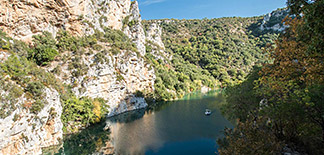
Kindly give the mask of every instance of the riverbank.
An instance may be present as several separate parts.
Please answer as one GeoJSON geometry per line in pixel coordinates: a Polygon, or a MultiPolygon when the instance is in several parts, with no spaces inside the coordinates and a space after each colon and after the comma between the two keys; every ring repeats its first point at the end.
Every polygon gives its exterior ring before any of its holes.
{"type": "Polygon", "coordinates": [[[206,93],[196,92],[188,94],[182,100],[163,102],[158,102],[154,107],[128,112],[109,118],[104,122],[94,125],[76,134],[65,137],[63,147],[56,153],[75,154],[90,154],[97,153],[113,146],[116,154],[148,154],[181,153],[188,148],[194,148],[195,150],[206,151],[206,154],[214,153],[217,148],[215,147],[217,138],[222,135],[223,127],[233,127],[233,125],[224,118],[219,110],[219,106],[225,103],[224,97],[217,90],[206,93]],[[206,108],[211,109],[213,113],[209,116],[203,115],[206,108]],[[110,130],[104,130],[108,123],[110,126],[110,130]]]}

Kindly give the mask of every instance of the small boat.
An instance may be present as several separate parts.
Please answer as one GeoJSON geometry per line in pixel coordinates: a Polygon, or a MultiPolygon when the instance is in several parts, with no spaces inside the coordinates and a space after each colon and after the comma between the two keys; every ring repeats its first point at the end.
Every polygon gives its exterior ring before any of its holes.
{"type": "Polygon", "coordinates": [[[210,115],[211,114],[211,110],[207,109],[206,108],[205,115],[210,115]]]}

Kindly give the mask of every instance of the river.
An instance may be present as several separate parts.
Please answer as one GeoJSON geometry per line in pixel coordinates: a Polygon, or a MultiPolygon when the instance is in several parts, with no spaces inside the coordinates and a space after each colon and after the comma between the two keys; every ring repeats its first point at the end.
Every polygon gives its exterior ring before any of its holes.
{"type": "Polygon", "coordinates": [[[218,147],[215,140],[223,135],[223,129],[226,127],[233,128],[232,124],[222,116],[219,107],[225,103],[224,97],[219,93],[215,92],[210,92],[206,94],[198,93],[193,93],[180,100],[160,103],[152,108],[140,110],[122,114],[108,119],[104,122],[89,128],[76,135],[73,135],[64,141],[63,148],[60,149],[58,154],[91,154],[104,151],[108,144],[113,146],[117,154],[135,154],[160,155],[164,154],[168,155],[175,154],[215,154],[218,147]],[[207,117],[204,113],[206,108],[211,110],[212,114],[207,117]],[[110,130],[106,131],[102,130],[108,124],[110,124],[110,130]]]}

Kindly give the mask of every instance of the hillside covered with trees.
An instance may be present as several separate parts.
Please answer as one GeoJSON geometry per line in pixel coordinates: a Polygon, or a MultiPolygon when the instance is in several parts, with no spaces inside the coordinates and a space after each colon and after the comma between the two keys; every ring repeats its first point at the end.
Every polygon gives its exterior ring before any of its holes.
{"type": "MultiPolygon", "coordinates": [[[[154,65],[157,71],[157,78],[155,86],[156,90],[156,94],[163,94],[156,97],[164,100],[168,100],[173,98],[180,97],[189,92],[201,89],[201,85],[207,86],[211,88],[221,87],[224,88],[242,82],[250,71],[254,65],[260,65],[268,60],[264,49],[274,46],[274,40],[278,38],[279,31],[273,30],[261,30],[260,26],[263,20],[263,16],[246,18],[236,17],[230,17],[215,19],[198,19],[186,20],[168,19],[143,21],[143,24],[146,29],[151,23],[158,23],[163,30],[162,37],[165,48],[165,52],[174,57],[162,60],[156,62],[156,58],[148,51],[155,45],[147,44],[147,56],[151,61],[155,62],[154,65]]],[[[267,23],[268,25],[281,24],[281,20],[284,18],[287,11],[284,9],[279,9],[274,12],[283,12],[283,16],[273,17],[267,23]]]]}
{"type": "Polygon", "coordinates": [[[323,49],[324,45],[324,19],[323,15],[324,1],[320,0],[304,1],[306,0],[288,0],[287,4],[290,10],[291,17],[286,17],[284,21],[289,27],[279,37],[274,48],[269,49],[269,59],[274,61],[265,63],[261,66],[255,67],[249,74],[246,80],[238,85],[228,87],[226,91],[228,105],[224,109],[224,113],[228,114],[231,119],[238,119],[236,129],[225,129],[225,138],[218,141],[220,146],[219,153],[224,154],[281,154],[285,153],[302,154],[323,154],[324,142],[324,69],[323,61],[324,57],[323,49]]]}

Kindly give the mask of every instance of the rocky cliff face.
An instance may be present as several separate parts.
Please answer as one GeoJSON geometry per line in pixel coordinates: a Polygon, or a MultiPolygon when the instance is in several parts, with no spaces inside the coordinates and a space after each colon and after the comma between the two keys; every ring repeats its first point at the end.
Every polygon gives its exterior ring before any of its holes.
{"type": "MultiPolygon", "coordinates": [[[[89,54],[78,56],[73,52],[67,51],[63,54],[73,59],[63,60],[59,57],[44,69],[48,71],[52,71],[59,66],[62,72],[55,76],[65,83],[73,85],[73,92],[79,97],[87,96],[93,98],[101,97],[105,99],[109,108],[109,112],[108,116],[116,115],[128,111],[143,108],[148,105],[142,96],[136,95],[136,91],[154,91],[155,70],[145,61],[144,56],[146,52],[145,45],[148,39],[153,43],[157,39],[157,45],[164,49],[161,39],[156,38],[160,36],[161,30],[157,25],[152,26],[152,31],[146,36],[142,25],[137,1],[133,2],[129,0],[73,0],[69,1],[65,0],[11,0],[13,1],[0,0],[0,28],[12,38],[25,41],[31,41],[33,35],[37,35],[45,31],[51,32],[54,36],[61,30],[66,30],[70,33],[77,36],[81,36],[93,34],[97,30],[103,32],[105,27],[107,27],[124,32],[137,47],[137,51],[121,50],[119,54],[103,53],[101,52],[112,48],[110,44],[98,41],[98,44],[105,50],[96,50],[90,52],[90,49],[85,49],[89,54]],[[80,63],[88,68],[87,72],[83,75],[74,77],[73,72],[69,67],[77,58],[78,57],[80,63]],[[97,62],[97,54],[104,55],[104,62],[97,62]]],[[[26,98],[19,98],[16,104],[18,108],[8,116],[0,120],[0,154],[41,154],[41,148],[59,144],[63,134],[62,129],[62,123],[60,118],[62,114],[62,106],[58,92],[50,88],[46,88],[46,101],[49,103],[36,115],[21,107],[25,104],[26,98]]],[[[1,60],[8,56],[7,52],[1,51],[0,58],[1,60]]],[[[6,90],[1,90],[1,95],[5,94],[6,90]]]]}
{"type": "Polygon", "coordinates": [[[265,15],[260,27],[260,28],[262,31],[267,30],[279,31],[283,31],[287,26],[280,22],[288,15],[288,10],[286,9],[277,9],[279,10],[272,11],[272,12],[265,15]]]}
{"type": "Polygon", "coordinates": [[[67,83],[75,85],[74,86],[73,90],[77,96],[81,97],[86,96],[93,98],[103,98],[109,102],[105,103],[109,106],[109,116],[117,115],[117,114],[136,109],[144,108],[148,105],[143,98],[135,95],[136,91],[153,91],[155,76],[154,71],[149,64],[145,63],[143,57],[132,52],[124,51],[117,55],[106,55],[106,61],[103,63],[96,63],[96,55],[100,51],[95,51],[92,55],[86,56],[84,55],[80,63],[86,65],[89,69],[86,75],[75,77],[72,74],[73,70],[68,69],[69,65],[73,60],[66,62],[61,61],[53,63],[52,67],[62,66],[62,71],[67,73],[69,78],[58,77],[67,83]]]}
{"type": "MultiPolygon", "coordinates": [[[[106,22],[109,24],[113,24],[112,28],[123,31],[137,47],[138,53],[133,51],[123,50],[118,54],[105,54],[106,61],[102,63],[96,63],[96,55],[102,51],[93,51],[93,54],[87,55],[83,55],[80,63],[86,65],[89,70],[85,75],[78,77],[74,77],[72,74],[73,70],[68,70],[69,66],[74,60],[68,62],[60,61],[60,60],[53,63],[49,70],[58,66],[62,66],[62,69],[66,74],[68,78],[63,78],[62,75],[57,77],[69,84],[74,84],[73,92],[79,97],[86,96],[93,98],[101,97],[109,102],[105,103],[109,106],[109,112],[108,116],[116,115],[125,112],[146,107],[147,104],[143,97],[135,96],[136,91],[148,91],[150,92],[154,90],[154,84],[155,76],[154,71],[150,64],[144,61],[146,37],[141,23],[141,19],[137,1],[131,3],[129,1],[119,1],[121,4],[115,2],[111,4],[106,2],[110,6],[115,6],[118,8],[110,9],[113,12],[108,12],[107,21],[111,20],[112,18],[113,22],[106,22]]],[[[110,49],[111,45],[101,42],[103,49],[110,49]]],[[[73,57],[76,56],[72,53],[68,53],[73,57]]]]}
{"type": "Polygon", "coordinates": [[[158,25],[160,24],[158,20],[157,23],[153,23],[147,27],[146,36],[147,44],[151,46],[152,48],[151,54],[158,60],[159,59],[163,60],[167,59],[171,60],[172,58],[172,56],[168,53],[165,52],[165,48],[164,44],[162,40],[162,28],[158,25]]]}
{"type": "MultiPolygon", "coordinates": [[[[22,106],[28,100],[22,96],[15,105],[19,108],[14,111],[7,117],[0,120],[0,154],[41,154],[42,152],[41,147],[47,147],[53,145],[58,145],[63,138],[63,133],[62,129],[63,125],[61,121],[62,107],[60,101],[60,97],[58,92],[52,89],[46,88],[45,91],[46,96],[45,98],[48,103],[38,114],[31,113],[22,106]]],[[[1,92],[2,94],[6,92],[1,92]]]]}
{"type": "Polygon", "coordinates": [[[1,12],[0,17],[0,28],[2,29],[15,39],[20,39],[27,40],[31,39],[32,35],[46,31],[50,32],[54,35],[61,29],[67,30],[73,34],[82,35],[88,33],[93,33],[94,28],[101,30],[104,26],[116,29],[122,29],[122,21],[130,12],[131,1],[129,0],[71,0],[70,1],[64,0],[50,0],[46,1],[40,0],[14,0],[10,1],[4,0],[0,0],[1,5],[0,8],[1,12]]]}

